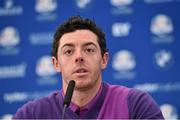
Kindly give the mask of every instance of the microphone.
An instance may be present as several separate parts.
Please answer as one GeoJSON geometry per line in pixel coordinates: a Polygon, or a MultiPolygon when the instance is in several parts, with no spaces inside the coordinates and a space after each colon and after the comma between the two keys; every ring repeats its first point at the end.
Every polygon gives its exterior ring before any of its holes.
{"type": "Polygon", "coordinates": [[[68,107],[71,101],[72,96],[74,89],[75,85],[75,81],[73,80],[71,80],[68,85],[65,96],[63,104],[63,108],[62,119],[64,119],[64,116],[66,108],[68,107]]]}

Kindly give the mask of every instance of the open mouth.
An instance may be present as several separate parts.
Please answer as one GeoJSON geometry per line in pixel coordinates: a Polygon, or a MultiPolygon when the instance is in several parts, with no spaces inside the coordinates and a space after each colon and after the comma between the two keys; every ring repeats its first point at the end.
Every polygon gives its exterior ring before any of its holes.
{"type": "Polygon", "coordinates": [[[82,68],[77,70],[76,69],[76,73],[83,73],[87,72],[87,70],[82,68]]]}
{"type": "Polygon", "coordinates": [[[78,76],[82,76],[87,75],[88,72],[89,71],[83,68],[78,68],[80,69],[76,69],[74,73],[74,74],[78,76]]]}

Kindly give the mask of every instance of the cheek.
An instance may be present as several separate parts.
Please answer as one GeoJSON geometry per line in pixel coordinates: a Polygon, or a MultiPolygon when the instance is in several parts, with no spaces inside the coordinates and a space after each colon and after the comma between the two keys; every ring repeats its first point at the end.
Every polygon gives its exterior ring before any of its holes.
{"type": "Polygon", "coordinates": [[[65,72],[70,70],[70,68],[72,68],[71,60],[69,60],[61,59],[59,63],[60,63],[60,66],[61,72],[65,72]]]}
{"type": "Polygon", "coordinates": [[[96,70],[97,72],[100,68],[101,70],[101,63],[100,59],[96,59],[98,58],[94,59],[88,62],[91,62],[91,64],[89,64],[89,68],[90,66],[91,68],[96,70]]]}

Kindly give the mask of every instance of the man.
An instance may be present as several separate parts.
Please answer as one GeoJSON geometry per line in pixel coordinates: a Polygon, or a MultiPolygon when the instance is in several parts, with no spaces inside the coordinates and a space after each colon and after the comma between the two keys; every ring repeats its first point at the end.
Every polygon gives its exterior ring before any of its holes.
{"type": "Polygon", "coordinates": [[[76,84],[75,87],[70,105],[65,112],[65,118],[68,119],[110,119],[163,119],[162,114],[158,106],[155,102],[147,93],[133,89],[121,86],[115,85],[110,85],[106,83],[102,82],[102,70],[105,69],[108,62],[108,52],[106,47],[105,36],[101,29],[97,27],[95,23],[88,19],[84,19],[79,16],[75,16],[70,18],[65,22],[59,26],[54,36],[54,39],[52,53],[52,61],[56,71],[61,73],[62,77],[62,90],[55,92],[51,95],[34,101],[32,101],[26,104],[14,115],[14,119],[18,118],[35,119],[57,119],[62,117],[63,104],[64,94],[66,91],[68,84],[70,80],[74,80],[76,84]]]}

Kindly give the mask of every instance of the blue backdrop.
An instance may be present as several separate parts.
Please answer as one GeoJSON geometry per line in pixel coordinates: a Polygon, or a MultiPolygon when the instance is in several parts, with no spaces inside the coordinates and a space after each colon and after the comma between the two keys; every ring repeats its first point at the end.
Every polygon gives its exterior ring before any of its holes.
{"type": "Polygon", "coordinates": [[[61,76],[55,72],[51,63],[51,51],[52,37],[58,25],[70,16],[75,15],[81,15],[95,20],[99,26],[101,26],[106,34],[108,49],[109,47],[110,59],[107,69],[103,73],[103,80],[113,84],[118,84],[143,90],[150,93],[160,106],[162,111],[166,118],[172,118],[177,119],[180,115],[180,81],[180,61],[180,40],[180,16],[178,12],[180,11],[180,0],[104,0],[102,1],[94,0],[13,0],[1,0],[0,3],[0,118],[9,118],[15,113],[18,108],[28,101],[39,97],[48,95],[54,90],[61,89],[61,76]]]}

